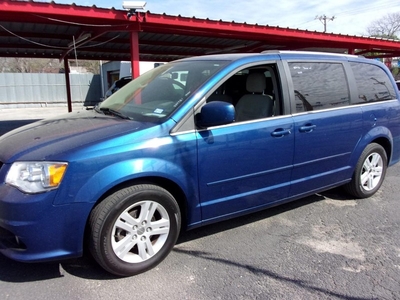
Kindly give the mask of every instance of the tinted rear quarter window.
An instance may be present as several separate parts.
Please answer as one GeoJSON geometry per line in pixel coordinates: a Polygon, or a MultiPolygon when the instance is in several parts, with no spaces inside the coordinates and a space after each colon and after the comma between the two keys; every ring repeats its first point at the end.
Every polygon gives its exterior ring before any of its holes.
{"type": "Polygon", "coordinates": [[[361,103],[381,101],[386,100],[395,99],[396,97],[395,91],[390,79],[386,72],[378,66],[372,64],[351,62],[350,64],[354,74],[358,90],[358,98],[357,103],[361,103]]]}
{"type": "Polygon", "coordinates": [[[325,109],[349,105],[350,101],[349,90],[344,69],[342,63],[318,62],[290,62],[289,66],[293,82],[296,105],[296,112],[298,112],[325,109]]]}

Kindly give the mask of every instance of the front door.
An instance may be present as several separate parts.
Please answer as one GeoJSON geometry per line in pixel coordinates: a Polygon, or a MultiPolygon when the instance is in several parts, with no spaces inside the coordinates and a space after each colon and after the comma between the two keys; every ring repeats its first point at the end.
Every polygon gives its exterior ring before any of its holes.
{"type": "Polygon", "coordinates": [[[198,166],[200,195],[203,221],[210,221],[217,218],[251,210],[274,202],[287,197],[289,188],[292,168],[294,141],[292,118],[288,116],[281,116],[250,122],[239,123],[197,132],[198,146],[198,166]]]}

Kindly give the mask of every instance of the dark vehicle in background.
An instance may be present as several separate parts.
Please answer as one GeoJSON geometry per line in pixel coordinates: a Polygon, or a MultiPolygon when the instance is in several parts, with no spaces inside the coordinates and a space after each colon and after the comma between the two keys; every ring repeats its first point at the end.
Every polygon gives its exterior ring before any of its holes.
{"type": "Polygon", "coordinates": [[[127,77],[123,77],[115,81],[114,82],[111,86],[106,92],[104,96],[104,100],[105,99],[109,97],[114,93],[124,86],[132,80],[132,77],[130,76],[125,76],[127,77]]]}
{"type": "Polygon", "coordinates": [[[340,186],[356,198],[371,197],[381,187],[387,168],[400,160],[400,108],[399,93],[392,75],[382,63],[356,56],[309,52],[275,51],[257,54],[237,54],[194,57],[173,62],[157,67],[125,85],[92,110],[67,114],[53,119],[44,120],[19,128],[0,137],[0,252],[14,260],[30,262],[48,261],[81,256],[86,244],[96,260],[105,270],[120,276],[135,275],[154,267],[162,261],[173,248],[181,230],[186,230],[250,213],[340,186]]]}

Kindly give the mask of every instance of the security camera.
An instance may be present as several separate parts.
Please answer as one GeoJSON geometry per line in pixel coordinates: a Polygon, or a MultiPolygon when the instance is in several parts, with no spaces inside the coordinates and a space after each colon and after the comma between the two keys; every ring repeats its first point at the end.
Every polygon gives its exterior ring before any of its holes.
{"type": "Polygon", "coordinates": [[[146,2],[144,1],[123,1],[123,3],[122,5],[124,9],[132,11],[135,11],[139,9],[143,10],[146,5],[146,2]]]}

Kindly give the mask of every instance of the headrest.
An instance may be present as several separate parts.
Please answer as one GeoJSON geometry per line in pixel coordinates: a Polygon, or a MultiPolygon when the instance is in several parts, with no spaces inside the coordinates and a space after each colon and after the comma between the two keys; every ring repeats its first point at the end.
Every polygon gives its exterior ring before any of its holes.
{"type": "Polygon", "coordinates": [[[265,77],[263,73],[251,73],[247,76],[246,87],[247,91],[253,93],[263,93],[266,88],[266,81],[265,77]]]}

